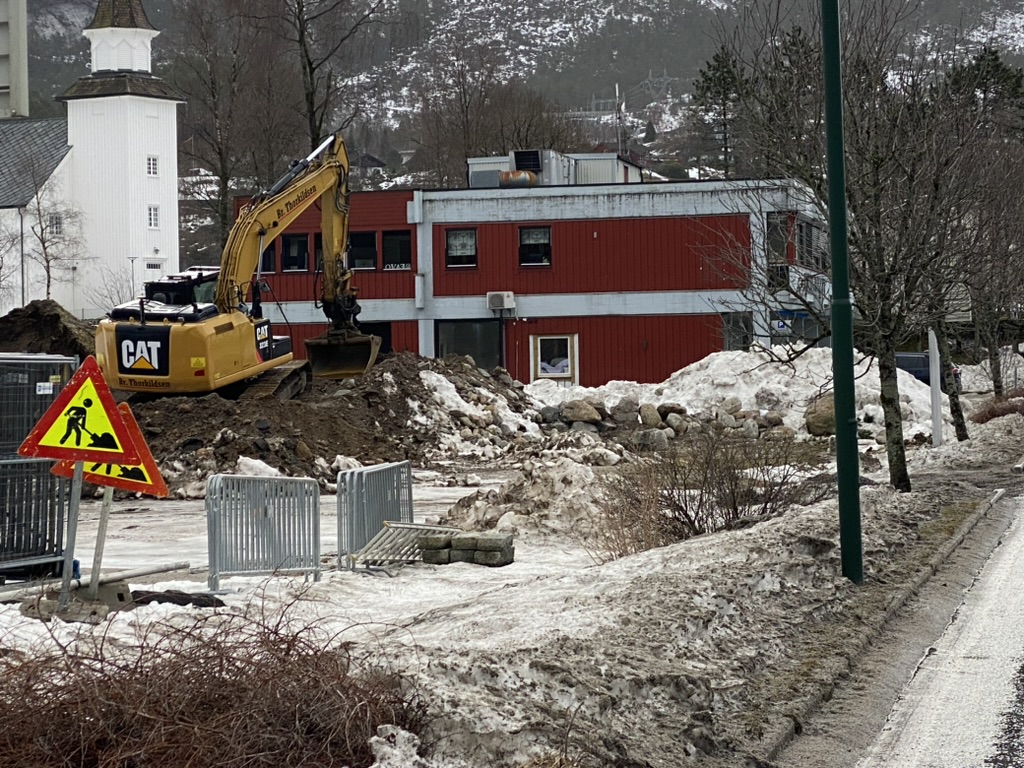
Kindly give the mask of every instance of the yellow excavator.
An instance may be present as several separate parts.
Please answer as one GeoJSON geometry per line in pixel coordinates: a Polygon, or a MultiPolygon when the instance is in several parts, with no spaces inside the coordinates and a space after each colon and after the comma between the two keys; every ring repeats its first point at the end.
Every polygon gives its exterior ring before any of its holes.
{"type": "Polygon", "coordinates": [[[229,234],[219,267],[196,267],[146,283],[141,297],[113,308],[96,328],[96,358],[111,389],[166,396],[217,391],[242,398],[271,397],[290,399],[309,389],[313,376],[336,379],[360,376],[375,363],[382,339],[361,332],[355,321],[360,309],[346,260],[349,222],[348,155],[341,134],[333,134],[305,159],[294,161],[288,172],[267,190],[255,196],[240,212],[229,234]],[[294,359],[290,337],[273,335],[269,320],[262,317],[261,290],[266,289],[258,269],[264,249],[304,211],[315,203],[321,207],[323,257],[315,278],[320,284],[318,303],[330,322],[327,332],[306,341],[308,361],[294,359]]]}

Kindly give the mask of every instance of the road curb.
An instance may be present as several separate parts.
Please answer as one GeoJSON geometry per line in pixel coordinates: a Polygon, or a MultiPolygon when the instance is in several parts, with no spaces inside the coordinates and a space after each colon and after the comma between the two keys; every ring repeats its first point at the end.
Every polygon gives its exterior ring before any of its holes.
{"type": "Polygon", "coordinates": [[[880,635],[898,613],[921,589],[978,524],[1005,495],[1005,489],[998,489],[989,500],[982,504],[935,553],[913,579],[900,587],[889,602],[881,617],[869,625],[857,640],[855,648],[845,659],[845,663],[833,671],[831,679],[819,685],[817,689],[812,691],[799,710],[786,717],[785,724],[780,724],[773,735],[764,737],[767,748],[762,759],[747,762],[746,766],[766,766],[777,757],[796,735],[798,723],[803,723],[831,698],[838,681],[847,675],[854,663],[880,635]]]}

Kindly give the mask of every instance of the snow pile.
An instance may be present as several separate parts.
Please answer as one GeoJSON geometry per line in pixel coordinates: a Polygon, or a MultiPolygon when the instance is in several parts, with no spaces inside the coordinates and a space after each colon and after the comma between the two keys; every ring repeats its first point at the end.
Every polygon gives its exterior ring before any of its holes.
{"type": "Polygon", "coordinates": [[[587,539],[598,514],[597,505],[601,495],[600,479],[593,468],[564,457],[546,461],[524,460],[521,471],[499,488],[478,491],[454,505],[443,522],[469,530],[492,530],[519,535],[528,534],[567,534],[578,540],[587,539]]]}
{"type": "MultiPolygon", "coordinates": [[[[1007,347],[1000,351],[1000,366],[1003,383],[1005,391],[1024,387],[1024,356],[1016,353],[1011,348],[1007,347]]],[[[990,392],[992,388],[992,378],[990,366],[987,360],[975,365],[967,365],[961,366],[961,385],[964,392],[990,392]]]]}

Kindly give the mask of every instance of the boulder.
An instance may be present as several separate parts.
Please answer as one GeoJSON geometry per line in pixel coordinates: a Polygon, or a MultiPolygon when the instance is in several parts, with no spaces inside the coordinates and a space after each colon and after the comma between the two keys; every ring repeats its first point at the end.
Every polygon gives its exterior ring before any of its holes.
{"type": "Polygon", "coordinates": [[[813,436],[827,436],[834,435],[836,431],[834,401],[833,395],[829,393],[811,402],[805,412],[805,425],[809,434],[813,436]]]}
{"type": "Polygon", "coordinates": [[[687,429],[687,422],[683,415],[675,412],[670,412],[665,417],[665,423],[677,434],[684,434],[687,429]]]}
{"type": "Polygon", "coordinates": [[[722,412],[734,415],[742,410],[742,401],[737,396],[730,396],[721,403],[719,407],[719,412],[722,413],[722,412]]]}
{"type": "Polygon", "coordinates": [[[638,420],[639,402],[633,398],[623,398],[611,408],[610,416],[613,421],[618,424],[630,424],[635,425],[638,420]]]}
{"type": "Polygon", "coordinates": [[[633,442],[638,449],[645,449],[657,451],[667,449],[669,444],[669,439],[665,431],[655,428],[638,430],[633,437],[633,442]]]}
{"type": "Polygon", "coordinates": [[[657,408],[658,412],[662,419],[667,420],[667,416],[670,414],[686,415],[687,411],[686,407],[678,403],[672,402],[658,404],[657,408]]]}
{"type": "Polygon", "coordinates": [[[582,422],[596,424],[602,420],[601,416],[597,409],[589,403],[583,400],[570,400],[561,404],[559,411],[560,419],[565,423],[582,422]]]}
{"type": "Polygon", "coordinates": [[[652,428],[659,427],[662,423],[662,419],[658,411],[657,407],[649,403],[645,403],[639,407],[639,415],[641,424],[645,427],[652,428]]]}

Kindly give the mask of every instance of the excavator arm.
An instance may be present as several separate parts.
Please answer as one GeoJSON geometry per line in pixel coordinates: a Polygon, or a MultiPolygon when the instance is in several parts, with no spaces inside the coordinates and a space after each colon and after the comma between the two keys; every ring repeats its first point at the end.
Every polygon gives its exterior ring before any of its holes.
{"type": "Polygon", "coordinates": [[[327,139],[305,159],[294,162],[288,172],[269,189],[253,198],[240,212],[223,252],[215,303],[221,312],[231,312],[250,294],[255,314],[259,314],[258,264],[266,244],[286,228],[311,205],[320,204],[323,249],[321,290],[318,302],[331,324],[328,332],[306,342],[307,354],[315,376],[327,378],[346,378],[363,374],[376,359],[381,343],[380,338],[360,333],[354,321],[358,313],[357,290],[352,284],[352,274],[346,263],[349,223],[348,156],[344,141],[339,133],[327,139]]]}

